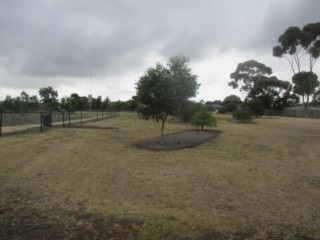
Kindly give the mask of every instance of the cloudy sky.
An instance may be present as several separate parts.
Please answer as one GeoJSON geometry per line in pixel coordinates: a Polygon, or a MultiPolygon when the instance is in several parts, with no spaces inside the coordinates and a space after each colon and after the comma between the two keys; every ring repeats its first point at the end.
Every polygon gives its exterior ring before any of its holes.
{"type": "MultiPolygon", "coordinates": [[[[155,66],[156,62],[166,63],[171,56],[182,53],[190,58],[189,64],[201,85],[196,100],[222,100],[226,95],[235,94],[241,96],[239,92],[228,86],[230,73],[234,71],[239,62],[254,59],[271,67],[274,75],[283,80],[290,80],[292,75],[289,65],[284,59],[279,59],[272,56],[272,49],[277,43],[278,37],[290,26],[302,27],[307,24],[320,21],[320,0],[172,0],[0,0],[0,100],[4,99],[6,95],[17,96],[24,90],[31,95],[38,94],[39,87],[52,86],[57,90],[61,98],[75,92],[84,97],[91,93],[95,97],[101,95],[103,99],[108,96],[111,100],[128,100],[136,93],[135,84],[149,67],[155,66]]],[[[319,77],[320,62],[314,67],[319,77]]]]}

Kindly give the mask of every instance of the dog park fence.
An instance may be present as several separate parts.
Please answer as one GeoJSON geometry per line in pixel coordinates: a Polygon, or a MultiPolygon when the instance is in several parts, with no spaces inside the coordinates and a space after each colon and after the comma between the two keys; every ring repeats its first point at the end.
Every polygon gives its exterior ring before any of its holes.
{"type": "Polygon", "coordinates": [[[95,111],[91,111],[61,112],[43,112],[45,111],[37,112],[0,112],[0,136],[7,133],[11,133],[23,131],[30,129],[39,128],[41,132],[56,126],[69,127],[73,124],[81,124],[85,122],[92,121],[100,120],[113,117],[116,117],[120,115],[120,112],[115,110],[99,110],[95,111]]]}
{"type": "MultiPolygon", "coordinates": [[[[286,108],[284,110],[275,112],[274,111],[273,115],[281,116],[294,117],[305,118],[306,114],[305,109],[303,106],[298,106],[294,107],[286,108]]],[[[313,107],[309,107],[309,118],[320,118],[320,108],[313,107]]]]}

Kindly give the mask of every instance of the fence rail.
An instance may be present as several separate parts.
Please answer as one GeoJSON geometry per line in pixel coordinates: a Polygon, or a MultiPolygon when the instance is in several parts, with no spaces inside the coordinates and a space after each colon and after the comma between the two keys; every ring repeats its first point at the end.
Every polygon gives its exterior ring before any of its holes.
{"type": "MultiPolygon", "coordinates": [[[[281,111],[274,112],[274,115],[292,117],[305,118],[306,116],[306,112],[304,108],[305,107],[289,107],[291,108],[287,108],[281,111]]],[[[320,118],[320,108],[310,107],[309,110],[309,118],[320,118]]]]}
{"type": "Polygon", "coordinates": [[[93,111],[61,112],[0,112],[0,136],[4,134],[9,133],[18,132],[34,128],[39,128],[41,132],[46,130],[55,126],[69,127],[73,124],[81,124],[85,122],[92,121],[100,120],[121,115],[119,111],[111,110],[99,110],[97,111],[93,111]]]}

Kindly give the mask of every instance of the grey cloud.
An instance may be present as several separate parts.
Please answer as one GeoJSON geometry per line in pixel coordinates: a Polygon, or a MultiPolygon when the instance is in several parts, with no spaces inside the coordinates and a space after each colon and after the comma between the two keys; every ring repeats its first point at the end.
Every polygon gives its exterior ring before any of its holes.
{"type": "Polygon", "coordinates": [[[289,1],[283,1],[271,2],[268,7],[261,23],[261,33],[252,43],[254,47],[259,46],[257,47],[263,48],[263,46],[270,48],[270,54],[272,54],[272,49],[278,42],[279,37],[288,27],[293,26],[303,27],[306,24],[320,21],[319,14],[320,5],[320,1],[316,0],[310,0],[306,1],[298,0],[293,0],[289,1]]]}
{"type": "MultiPolygon", "coordinates": [[[[1,53],[12,59],[9,63],[15,62],[16,70],[26,76],[64,76],[87,77],[88,71],[84,71],[91,65],[94,65],[98,75],[116,74],[129,68],[133,69],[141,65],[146,54],[151,51],[157,51],[166,57],[179,53],[184,53],[194,60],[201,59],[211,50],[223,47],[242,45],[243,33],[248,32],[248,27],[241,23],[246,21],[246,16],[239,16],[235,19],[235,14],[244,10],[238,1],[232,1],[225,4],[211,1],[200,1],[196,4],[192,1],[165,1],[99,1],[95,2],[87,1],[69,1],[64,5],[51,1],[46,1],[41,4],[37,1],[26,1],[18,6],[17,1],[8,2],[4,21],[8,23],[8,27],[2,27],[1,32],[5,37],[1,45],[1,53]],[[5,45],[11,50],[6,50],[5,45]]],[[[9,70],[15,69],[15,67],[8,66],[9,70]]],[[[246,1],[252,4],[256,1],[246,1]]]]}
{"type": "Polygon", "coordinates": [[[214,1],[210,0],[165,0],[161,1],[151,0],[67,0],[63,1],[49,0],[44,1],[34,0],[3,0],[0,4],[0,67],[7,71],[7,75],[11,76],[10,81],[6,86],[26,86],[29,80],[29,87],[42,83],[43,79],[55,79],[55,84],[62,84],[66,77],[73,84],[76,78],[89,78],[91,65],[95,76],[100,78],[123,75],[128,71],[141,71],[141,67],[146,65],[145,60],[150,52],[155,52],[167,59],[173,55],[182,53],[190,57],[192,61],[201,61],[213,52],[217,54],[229,51],[251,51],[258,52],[272,51],[272,47],[276,44],[278,36],[288,27],[292,25],[303,25],[310,22],[316,22],[318,17],[319,1],[315,0],[271,0],[267,1],[243,0],[214,1]]]}

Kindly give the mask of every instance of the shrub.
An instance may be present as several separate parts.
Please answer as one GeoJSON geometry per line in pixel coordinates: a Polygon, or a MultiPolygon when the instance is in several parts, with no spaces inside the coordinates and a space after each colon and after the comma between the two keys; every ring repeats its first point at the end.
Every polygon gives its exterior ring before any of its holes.
{"type": "Polygon", "coordinates": [[[196,112],[200,110],[203,106],[203,104],[195,102],[193,102],[189,101],[185,103],[184,106],[181,107],[176,115],[181,121],[186,122],[190,122],[192,121],[192,117],[194,116],[196,112]]]}
{"type": "Polygon", "coordinates": [[[235,110],[233,113],[233,117],[239,121],[239,122],[243,122],[245,123],[250,120],[252,120],[253,114],[253,112],[248,108],[250,107],[243,107],[243,108],[235,110]]]}
{"type": "Polygon", "coordinates": [[[216,127],[217,126],[216,121],[217,120],[213,117],[211,112],[204,108],[202,108],[196,112],[192,118],[192,125],[195,125],[196,127],[200,126],[201,127],[201,131],[203,131],[204,127],[204,126],[208,126],[212,127],[212,126],[216,127]]]}

